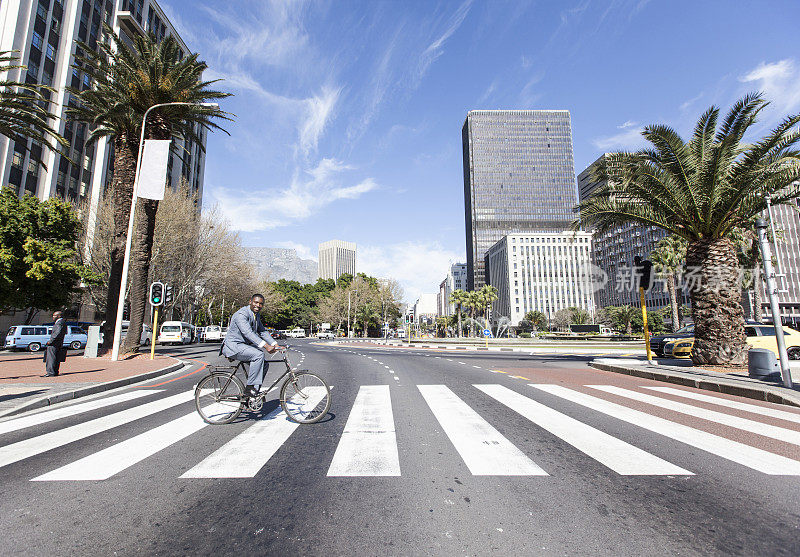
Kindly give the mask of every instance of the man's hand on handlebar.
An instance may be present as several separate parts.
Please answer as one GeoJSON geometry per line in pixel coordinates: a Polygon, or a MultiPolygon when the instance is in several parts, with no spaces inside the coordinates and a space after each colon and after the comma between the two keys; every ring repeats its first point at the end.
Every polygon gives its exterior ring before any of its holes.
{"type": "Polygon", "coordinates": [[[283,351],[287,350],[288,347],[284,346],[282,346],[275,344],[277,345],[273,345],[265,346],[264,348],[269,354],[273,354],[277,351],[283,351]]]}

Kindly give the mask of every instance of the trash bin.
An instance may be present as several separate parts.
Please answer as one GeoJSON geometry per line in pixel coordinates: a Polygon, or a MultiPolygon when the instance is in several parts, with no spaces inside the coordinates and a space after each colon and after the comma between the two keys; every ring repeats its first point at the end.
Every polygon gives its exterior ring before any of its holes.
{"type": "Polygon", "coordinates": [[[96,358],[98,353],[98,349],[100,342],[100,326],[94,325],[88,327],[87,342],[84,352],[84,357],[91,358],[96,358]]]}
{"type": "Polygon", "coordinates": [[[755,378],[763,380],[780,380],[780,368],[775,353],[769,349],[759,348],[751,348],[748,353],[748,366],[749,376],[755,378]]]}

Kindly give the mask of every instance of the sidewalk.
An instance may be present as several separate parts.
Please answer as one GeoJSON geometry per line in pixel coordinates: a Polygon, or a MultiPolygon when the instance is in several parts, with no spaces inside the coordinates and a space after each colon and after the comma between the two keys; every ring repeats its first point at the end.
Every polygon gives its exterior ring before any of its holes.
{"type": "Polygon", "coordinates": [[[589,363],[590,366],[601,370],[624,374],[706,390],[794,406],[800,406],[800,366],[792,362],[790,369],[794,389],[788,389],[780,382],[766,381],[749,377],[747,370],[725,373],[694,367],[687,361],[687,366],[661,365],[650,365],[646,361],[638,360],[607,358],[600,358],[589,363]]]}
{"type": "Polygon", "coordinates": [[[61,364],[59,377],[42,377],[45,372],[43,353],[1,351],[0,356],[0,417],[16,414],[32,409],[96,393],[145,380],[177,370],[185,364],[178,359],[159,355],[153,360],[149,360],[149,354],[140,354],[130,359],[114,362],[107,358],[84,358],[81,352],[70,352],[65,362],[61,364]]]}

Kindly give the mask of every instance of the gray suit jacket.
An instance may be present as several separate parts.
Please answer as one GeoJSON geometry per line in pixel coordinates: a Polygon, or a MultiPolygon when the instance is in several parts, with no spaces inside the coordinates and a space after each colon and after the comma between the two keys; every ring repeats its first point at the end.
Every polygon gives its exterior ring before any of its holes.
{"type": "Polygon", "coordinates": [[[254,314],[248,305],[237,310],[234,314],[231,319],[222,349],[222,354],[228,358],[240,352],[245,348],[249,346],[258,348],[262,346],[262,342],[271,345],[278,344],[266,330],[258,315],[254,314]]]}

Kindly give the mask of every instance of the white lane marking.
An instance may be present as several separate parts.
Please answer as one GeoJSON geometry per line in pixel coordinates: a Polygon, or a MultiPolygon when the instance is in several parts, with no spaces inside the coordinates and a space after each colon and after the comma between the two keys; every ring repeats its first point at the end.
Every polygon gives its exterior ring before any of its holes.
{"type": "Polygon", "coordinates": [[[360,387],[340,440],[327,473],[328,476],[400,476],[399,457],[391,401],[389,385],[365,385],[360,387]]]}
{"type": "Polygon", "coordinates": [[[399,381],[399,377],[398,376],[394,376],[394,379],[397,381],[399,381]]]}
{"type": "Polygon", "coordinates": [[[800,414],[790,412],[782,410],[745,403],[714,396],[677,389],[669,387],[645,386],[645,388],[673,395],[736,409],[793,422],[800,423],[800,414]]]}
{"type": "Polygon", "coordinates": [[[192,413],[174,420],[62,467],[32,479],[31,481],[70,481],[105,480],[139,462],[202,429],[207,425],[195,410],[192,413]]]}
{"type": "Polygon", "coordinates": [[[472,367],[476,369],[483,369],[479,366],[477,366],[473,365],[472,367]]]}
{"type": "Polygon", "coordinates": [[[423,397],[472,474],[477,475],[533,475],[544,476],[549,475],[531,460],[449,389],[443,385],[417,385],[423,397]]]}
{"type": "Polygon", "coordinates": [[[614,386],[599,385],[597,386],[587,385],[588,387],[677,412],[764,436],[794,444],[800,446],[800,432],[760,422],[694,406],[614,386]]]}
{"type": "Polygon", "coordinates": [[[384,365],[385,368],[388,369],[389,369],[389,366],[388,365],[384,365]]]}
{"type": "Polygon", "coordinates": [[[734,441],[655,416],[557,385],[529,384],[530,386],[621,420],[665,436],[761,472],[772,475],[800,475],[800,462],[734,441]]]}
{"type": "Polygon", "coordinates": [[[688,471],[562,413],[500,385],[473,385],[477,388],[493,398],[612,470],[623,475],[694,475],[688,471]]]}
{"type": "Polygon", "coordinates": [[[466,363],[462,361],[457,362],[462,365],[466,365],[466,363]]]}
{"type": "Polygon", "coordinates": [[[174,395],[112,414],[52,432],[31,438],[0,448],[0,467],[25,459],[67,444],[119,426],[189,401],[194,398],[194,390],[174,395]]]}
{"type": "Polygon", "coordinates": [[[91,401],[51,410],[32,415],[25,416],[0,423],[0,434],[2,434],[37,425],[65,417],[73,416],[93,410],[120,403],[163,391],[159,389],[154,390],[140,390],[128,392],[106,398],[91,401]]]}
{"type": "MultiPolygon", "coordinates": [[[[254,477],[297,428],[300,424],[293,422],[283,413],[282,409],[278,407],[220,448],[181,476],[181,478],[241,478],[254,477]]],[[[323,386],[313,390],[305,404],[312,409],[326,395],[323,386]]]]}

